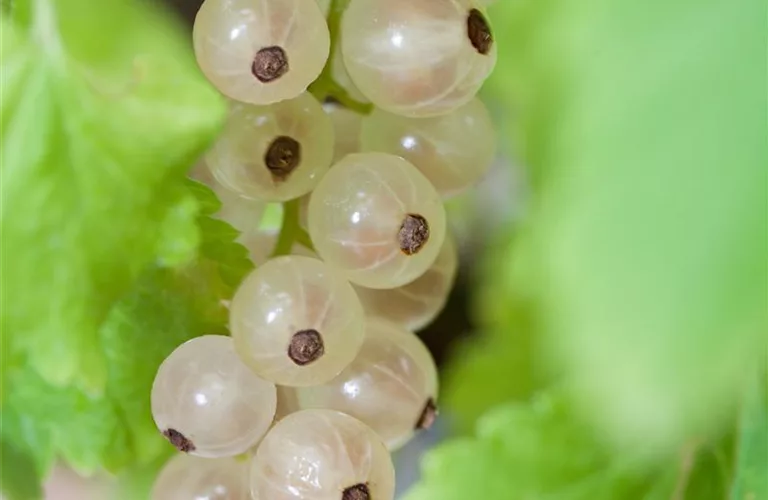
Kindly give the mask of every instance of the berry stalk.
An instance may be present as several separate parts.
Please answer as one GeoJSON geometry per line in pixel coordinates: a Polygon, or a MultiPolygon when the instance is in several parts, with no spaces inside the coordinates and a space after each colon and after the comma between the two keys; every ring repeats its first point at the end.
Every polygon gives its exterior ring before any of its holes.
{"type": "Polygon", "coordinates": [[[367,115],[372,111],[372,104],[362,103],[352,98],[346,90],[334,80],[332,73],[333,61],[338,52],[337,48],[340,41],[340,26],[342,16],[350,0],[332,0],[327,20],[330,36],[330,51],[328,59],[318,79],[308,89],[321,103],[330,98],[335,100],[345,107],[360,114],[367,115]]]}

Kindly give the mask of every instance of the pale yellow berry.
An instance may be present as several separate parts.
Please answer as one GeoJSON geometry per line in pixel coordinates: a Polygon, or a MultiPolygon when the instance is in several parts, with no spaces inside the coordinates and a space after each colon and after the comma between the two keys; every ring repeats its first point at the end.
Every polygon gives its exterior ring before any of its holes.
{"type": "Polygon", "coordinates": [[[367,321],[366,336],[362,349],[351,365],[338,376],[325,384],[316,387],[296,389],[299,405],[303,409],[315,408],[329,409],[343,412],[360,420],[374,430],[392,450],[407,442],[417,430],[430,427],[436,415],[436,402],[438,386],[436,366],[429,352],[417,336],[399,325],[378,318],[367,321]]]}
{"type": "Polygon", "coordinates": [[[448,114],[429,118],[410,118],[396,115],[376,109],[373,113],[363,119],[360,137],[362,151],[376,151],[394,154],[403,157],[419,169],[430,181],[443,197],[453,196],[471,187],[487,173],[495,157],[496,141],[494,127],[487,109],[480,99],[473,100],[448,114]]]}
{"type": "Polygon", "coordinates": [[[360,152],[360,144],[362,117],[360,114],[335,103],[326,103],[323,107],[333,123],[335,141],[334,144],[334,155],[333,164],[339,161],[349,154],[360,152]]]}
{"type": "Polygon", "coordinates": [[[161,365],[154,380],[151,396],[152,413],[156,424],[166,438],[181,451],[203,457],[226,457],[240,454],[257,444],[268,428],[274,418],[276,406],[276,389],[274,384],[259,377],[242,363],[235,352],[232,338],[225,336],[209,335],[192,339],[178,347],[161,365]]]}
{"type": "Polygon", "coordinates": [[[317,259],[301,256],[285,256],[272,259],[255,270],[244,280],[233,298],[230,309],[230,330],[240,356],[253,371],[263,378],[284,386],[306,386],[321,383],[334,377],[350,363],[359,350],[364,334],[364,323],[362,307],[351,285],[339,274],[317,259]]]}
{"type": "Polygon", "coordinates": [[[252,460],[250,475],[251,489],[257,498],[273,500],[392,500],[394,496],[394,470],[389,453],[379,437],[368,427],[354,418],[339,412],[323,410],[307,410],[291,414],[276,424],[265,437],[252,460]]]}
{"type": "Polygon", "coordinates": [[[217,181],[226,188],[243,196],[268,201],[284,201],[299,197],[311,191],[329,168],[333,157],[333,124],[323,108],[311,94],[304,93],[294,99],[284,101],[268,106],[255,106],[247,104],[233,104],[225,129],[206,156],[208,166],[217,181]]]}
{"type": "Polygon", "coordinates": [[[249,485],[248,461],[232,458],[207,459],[181,454],[171,459],[164,467],[156,479],[152,492],[151,500],[258,500],[251,495],[249,485]]]}
{"type": "Polygon", "coordinates": [[[299,96],[318,77],[328,58],[330,47],[330,36],[324,16],[316,2],[308,0],[205,0],[197,14],[193,31],[194,47],[198,63],[203,72],[218,90],[232,99],[253,104],[264,105],[299,96]]]}
{"type": "Polygon", "coordinates": [[[443,247],[434,264],[421,276],[412,282],[397,288],[380,290],[356,286],[355,289],[365,311],[368,316],[380,317],[401,325],[410,331],[418,331],[431,323],[444,307],[453,285],[458,267],[458,256],[452,238],[446,237],[443,247]]]}
{"type": "Polygon", "coordinates": [[[495,65],[496,49],[487,19],[474,0],[353,0],[343,16],[341,40],[345,66],[355,85],[376,106],[396,114],[412,116],[434,116],[451,111],[471,100],[495,65]]]}
{"type": "Polygon", "coordinates": [[[434,263],[444,241],[446,229],[445,210],[438,194],[426,178],[411,164],[399,157],[379,153],[349,154],[331,169],[311,195],[308,214],[309,231],[318,254],[328,265],[340,270],[354,283],[371,288],[394,288],[409,283],[424,273],[434,263]]]}

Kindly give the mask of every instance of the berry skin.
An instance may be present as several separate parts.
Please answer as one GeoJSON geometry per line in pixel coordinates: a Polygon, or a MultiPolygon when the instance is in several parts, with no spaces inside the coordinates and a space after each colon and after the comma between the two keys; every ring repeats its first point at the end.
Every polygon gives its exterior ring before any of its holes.
{"type": "Polygon", "coordinates": [[[265,381],[249,370],[237,357],[231,337],[209,335],[193,339],[181,345],[165,359],[159,368],[152,387],[151,402],[152,413],[156,424],[165,437],[179,450],[197,456],[209,458],[231,457],[243,453],[258,443],[269,427],[275,415],[276,403],[276,389],[273,383],[265,381]]]}
{"type": "Polygon", "coordinates": [[[225,129],[206,156],[206,160],[211,173],[222,186],[245,197],[271,201],[285,201],[299,197],[311,191],[329,168],[333,155],[333,123],[316,99],[310,93],[304,93],[296,98],[268,106],[255,106],[247,104],[233,104],[225,129]]]}
{"type": "Polygon", "coordinates": [[[471,187],[486,174],[495,157],[496,143],[495,131],[488,111],[481,101],[476,98],[448,114],[429,118],[407,118],[375,109],[372,114],[363,119],[360,137],[362,151],[377,151],[401,156],[419,169],[430,181],[444,198],[456,195],[471,187]]]}
{"type": "Polygon", "coordinates": [[[417,336],[404,328],[388,321],[376,318],[367,320],[366,337],[362,349],[350,366],[334,379],[320,386],[296,389],[296,394],[299,407],[303,409],[329,409],[343,412],[358,419],[373,429],[392,450],[404,445],[418,429],[430,427],[436,413],[437,381],[437,369],[430,353],[417,336]]]}
{"type": "Polygon", "coordinates": [[[399,324],[411,331],[418,331],[431,323],[444,307],[453,285],[458,267],[458,255],[452,238],[446,237],[443,247],[434,264],[421,276],[412,282],[397,288],[380,290],[356,286],[355,290],[362,304],[367,316],[380,317],[399,324]]]}
{"type": "Polygon", "coordinates": [[[326,103],[323,107],[333,123],[335,141],[334,148],[334,155],[333,164],[339,161],[349,154],[360,152],[360,139],[362,119],[360,114],[335,103],[326,103]]]}
{"type": "Polygon", "coordinates": [[[472,100],[496,63],[496,50],[490,27],[483,13],[473,0],[353,0],[344,14],[341,35],[344,64],[354,84],[374,105],[392,113],[408,116],[432,116],[447,113],[472,100]]]}
{"type": "Polygon", "coordinates": [[[171,459],[164,467],[156,479],[151,496],[151,500],[256,500],[249,491],[248,468],[248,462],[232,458],[208,459],[180,454],[171,459]]]}
{"type": "Polygon", "coordinates": [[[250,274],[236,292],[230,307],[230,328],[238,353],[246,364],[261,377],[283,386],[306,386],[322,383],[336,376],[354,359],[363,341],[364,323],[362,307],[351,285],[339,274],[317,259],[301,256],[284,256],[269,260],[250,274]]]}
{"type": "Polygon", "coordinates": [[[425,177],[411,164],[399,157],[379,153],[349,154],[331,169],[311,195],[308,214],[308,228],[318,254],[331,266],[341,271],[355,284],[371,288],[395,288],[410,282],[422,275],[435,261],[445,237],[446,228],[445,211],[439,195],[425,177]]]}
{"type": "Polygon", "coordinates": [[[276,424],[270,431],[260,445],[251,463],[251,490],[257,498],[273,500],[392,500],[394,496],[394,471],[389,452],[376,434],[361,422],[343,413],[325,410],[307,410],[291,414],[276,424]]]}
{"type": "Polygon", "coordinates": [[[297,97],[318,77],[328,58],[330,47],[330,36],[324,16],[316,2],[305,0],[205,0],[197,14],[193,32],[194,48],[198,63],[204,74],[219,91],[234,100],[259,105],[265,105],[297,97]]]}

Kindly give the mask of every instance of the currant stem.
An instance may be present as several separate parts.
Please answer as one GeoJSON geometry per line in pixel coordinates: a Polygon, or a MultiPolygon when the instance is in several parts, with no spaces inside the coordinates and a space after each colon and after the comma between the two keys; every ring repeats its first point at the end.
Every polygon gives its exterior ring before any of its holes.
{"type": "Polygon", "coordinates": [[[298,243],[311,250],[314,250],[311,239],[307,233],[300,225],[300,198],[283,203],[283,217],[277,242],[271,255],[273,257],[290,254],[294,243],[298,243]]]}
{"type": "Polygon", "coordinates": [[[331,98],[337,101],[343,106],[351,110],[361,114],[370,114],[373,105],[359,102],[353,99],[345,89],[334,80],[332,73],[333,61],[337,51],[337,47],[340,41],[340,27],[342,15],[350,0],[332,0],[327,21],[330,33],[330,50],[329,57],[318,79],[311,85],[309,90],[320,102],[324,102],[327,98],[331,98]]]}

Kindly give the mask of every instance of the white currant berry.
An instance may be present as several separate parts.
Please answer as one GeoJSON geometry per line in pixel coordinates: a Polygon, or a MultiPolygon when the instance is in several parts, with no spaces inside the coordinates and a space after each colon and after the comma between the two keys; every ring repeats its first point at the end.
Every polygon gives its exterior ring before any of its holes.
{"type": "Polygon", "coordinates": [[[152,492],[151,500],[258,500],[251,495],[249,483],[249,469],[247,461],[231,458],[209,459],[180,454],[172,458],[164,467],[155,481],[152,492]]]}
{"type": "Polygon", "coordinates": [[[323,105],[323,107],[333,123],[335,142],[334,143],[334,155],[333,164],[344,158],[348,154],[355,153],[360,151],[360,141],[362,118],[360,114],[349,109],[339,104],[330,102],[323,105]]]}
{"type": "Polygon", "coordinates": [[[325,382],[341,372],[352,360],[359,350],[364,334],[364,319],[362,307],[351,285],[339,274],[317,259],[301,256],[284,256],[272,259],[251,273],[237,290],[230,307],[230,329],[240,356],[257,374],[266,379],[285,386],[306,386],[325,382]]]}
{"type": "Polygon", "coordinates": [[[194,47],[198,63],[203,72],[218,90],[232,99],[262,106],[298,96],[319,76],[329,55],[330,36],[324,16],[316,2],[307,0],[205,0],[197,14],[193,32],[194,47]]]}
{"type": "Polygon", "coordinates": [[[252,460],[250,475],[251,489],[255,497],[272,500],[392,500],[394,496],[394,471],[390,455],[380,438],[369,428],[358,420],[339,412],[324,410],[307,410],[291,414],[276,424],[265,437],[252,460]]]}
{"type": "Polygon", "coordinates": [[[444,307],[453,285],[458,267],[458,257],[455,245],[451,237],[447,236],[440,252],[435,262],[424,274],[413,281],[398,288],[381,290],[356,286],[355,289],[365,311],[368,316],[380,317],[401,325],[410,331],[418,331],[431,323],[444,307]]]}
{"type": "Polygon", "coordinates": [[[485,105],[476,98],[448,114],[427,118],[411,118],[399,116],[376,109],[373,113],[363,119],[360,138],[363,151],[378,151],[398,155],[409,161],[425,175],[444,198],[460,193],[473,185],[486,174],[495,157],[496,141],[493,124],[485,105]]]}
{"type": "Polygon", "coordinates": [[[369,426],[383,439],[390,449],[398,448],[410,439],[415,431],[430,427],[436,416],[436,402],[438,386],[437,371],[433,358],[425,346],[415,334],[396,324],[379,318],[368,319],[366,326],[366,336],[362,349],[351,365],[334,379],[320,386],[296,389],[299,407],[303,409],[329,409],[343,412],[358,419],[369,426]]]}
{"type": "Polygon", "coordinates": [[[231,338],[226,336],[209,335],[193,339],[181,345],[165,359],[158,370],[152,387],[151,400],[152,413],[156,424],[166,438],[180,451],[199,456],[212,458],[233,456],[245,452],[259,441],[269,427],[274,417],[276,405],[276,389],[274,384],[259,377],[251,371],[238,358],[231,338]]]}
{"type": "Polygon", "coordinates": [[[284,201],[302,196],[312,190],[330,166],[333,155],[333,124],[323,108],[311,94],[305,93],[294,99],[284,101],[268,106],[255,106],[247,104],[234,104],[224,130],[206,157],[209,168],[217,181],[227,188],[243,196],[268,201],[284,201]]]}
{"type": "Polygon", "coordinates": [[[275,417],[275,421],[281,420],[287,416],[300,410],[296,394],[296,388],[284,386],[277,386],[277,408],[275,417]]]}
{"type": "Polygon", "coordinates": [[[409,283],[421,275],[434,263],[444,241],[446,229],[445,211],[438,193],[425,177],[411,164],[399,157],[380,153],[350,154],[332,168],[313,192],[310,198],[308,228],[318,254],[331,266],[342,271],[353,283],[372,288],[394,288],[409,283]]]}
{"type": "Polygon", "coordinates": [[[378,107],[397,114],[412,116],[431,116],[448,112],[471,100],[495,65],[496,49],[489,24],[484,14],[473,0],[353,0],[343,16],[341,41],[345,66],[357,88],[378,107]]]}

